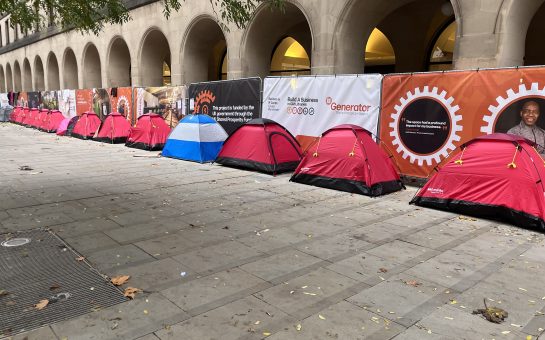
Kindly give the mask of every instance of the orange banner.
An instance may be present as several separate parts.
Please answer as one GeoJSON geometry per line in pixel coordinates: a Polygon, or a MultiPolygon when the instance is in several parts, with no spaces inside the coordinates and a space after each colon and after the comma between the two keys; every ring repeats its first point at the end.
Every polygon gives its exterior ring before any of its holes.
{"type": "MultiPolygon", "coordinates": [[[[382,104],[380,123],[380,135],[382,147],[392,155],[402,174],[415,177],[426,177],[439,165],[445,162],[460,145],[478,136],[495,132],[505,132],[520,123],[522,107],[527,101],[535,101],[545,113],[545,68],[514,68],[510,69],[393,75],[385,76],[383,81],[382,104]]],[[[537,126],[545,129],[545,118],[542,114],[537,121],[537,126]]]]}

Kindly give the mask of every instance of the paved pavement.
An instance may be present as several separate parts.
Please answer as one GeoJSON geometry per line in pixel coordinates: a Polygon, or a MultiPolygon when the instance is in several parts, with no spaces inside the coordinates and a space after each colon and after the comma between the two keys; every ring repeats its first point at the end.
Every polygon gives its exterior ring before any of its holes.
{"type": "Polygon", "coordinates": [[[222,339],[507,339],[534,339],[545,329],[545,243],[543,235],[493,222],[415,207],[407,203],[415,192],[414,188],[376,199],[291,183],[287,175],[275,177],[213,165],[203,165],[155,157],[157,153],[56,136],[9,124],[0,124],[0,233],[48,226],[100,271],[108,276],[131,275],[128,285],[145,290],[133,300],[19,335],[15,339],[222,339]],[[483,307],[483,299],[510,312],[506,322],[494,325],[471,311],[483,307]],[[31,171],[18,170],[23,164],[32,167],[31,171]]]}

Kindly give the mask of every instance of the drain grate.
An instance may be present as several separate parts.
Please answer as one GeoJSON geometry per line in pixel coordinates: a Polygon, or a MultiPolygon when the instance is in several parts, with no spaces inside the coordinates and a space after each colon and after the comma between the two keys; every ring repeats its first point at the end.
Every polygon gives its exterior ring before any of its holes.
{"type": "Polygon", "coordinates": [[[17,233],[0,234],[0,245],[0,337],[9,336],[63,320],[81,315],[126,301],[122,293],[85,262],[75,260],[79,255],[74,252],[59,238],[49,231],[41,230],[35,230],[17,233]],[[49,304],[42,310],[38,310],[33,306],[44,299],[49,300],[49,304]]]}

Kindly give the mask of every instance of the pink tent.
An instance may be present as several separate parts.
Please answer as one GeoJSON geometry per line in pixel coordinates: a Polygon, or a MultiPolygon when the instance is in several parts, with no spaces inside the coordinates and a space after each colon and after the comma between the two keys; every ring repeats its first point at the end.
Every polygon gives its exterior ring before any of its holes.
{"type": "Polygon", "coordinates": [[[57,129],[56,135],[65,135],[67,129],[70,122],[70,118],[66,118],[62,120],[57,129]]]}

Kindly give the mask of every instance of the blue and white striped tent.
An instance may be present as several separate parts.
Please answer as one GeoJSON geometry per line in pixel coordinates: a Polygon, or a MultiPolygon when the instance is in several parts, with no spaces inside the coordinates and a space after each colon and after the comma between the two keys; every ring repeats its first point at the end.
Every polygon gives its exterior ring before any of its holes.
{"type": "Polygon", "coordinates": [[[224,142],[228,136],[224,129],[214,119],[207,115],[200,114],[196,115],[188,115],[176,126],[169,136],[162,152],[162,156],[203,163],[206,162],[213,162],[216,158],[223,145],[224,142]]]}

